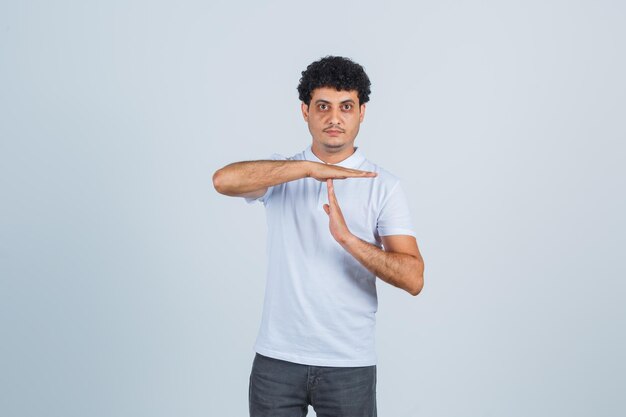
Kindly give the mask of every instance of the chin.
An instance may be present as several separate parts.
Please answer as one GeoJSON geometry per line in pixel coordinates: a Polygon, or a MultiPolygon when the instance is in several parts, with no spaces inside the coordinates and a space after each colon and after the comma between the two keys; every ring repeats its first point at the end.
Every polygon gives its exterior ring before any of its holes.
{"type": "Polygon", "coordinates": [[[325,138],[319,142],[323,145],[323,146],[331,148],[340,148],[345,146],[350,143],[343,138],[337,137],[335,138],[325,138]]]}
{"type": "Polygon", "coordinates": [[[344,147],[346,145],[344,144],[337,144],[333,143],[329,144],[328,143],[323,145],[325,146],[325,147],[333,149],[339,149],[344,147]]]}

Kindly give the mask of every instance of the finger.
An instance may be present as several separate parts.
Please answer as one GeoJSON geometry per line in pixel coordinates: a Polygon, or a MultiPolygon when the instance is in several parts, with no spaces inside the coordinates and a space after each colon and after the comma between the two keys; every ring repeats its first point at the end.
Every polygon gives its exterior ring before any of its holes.
{"type": "Polygon", "coordinates": [[[350,176],[353,177],[376,177],[378,173],[370,171],[354,170],[350,170],[350,176]]]}
{"type": "Polygon", "coordinates": [[[330,210],[340,214],[340,210],[338,201],[334,192],[334,184],[333,186],[332,180],[329,181],[328,190],[328,198],[330,210]]]}
{"type": "Polygon", "coordinates": [[[329,204],[332,206],[334,205],[336,200],[335,201],[334,187],[332,179],[328,179],[327,182],[328,196],[329,200],[329,204]]]}
{"type": "Polygon", "coordinates": [[[323,207],[323,208],[326,213],[326,214],[330,215],[330,208],[328,204],[324,204],[323,207]]]}

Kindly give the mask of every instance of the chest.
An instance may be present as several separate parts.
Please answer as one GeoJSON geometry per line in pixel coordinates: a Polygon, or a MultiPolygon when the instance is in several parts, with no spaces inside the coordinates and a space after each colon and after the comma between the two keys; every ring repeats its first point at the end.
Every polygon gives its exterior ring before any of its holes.
{"type": "MultiPolygon", "coordinates": [[[[328,230],[329,219],[323,207],[329,200],[327,184],[311,178],[303,179],[282,184],[276,189],[271,204],[267,207],[272,213],[274,222],[279,222],[290,229],[303,234],[317,233],[328,230]]],[[[370,179],[362,178],[351,178],[343,180],[333,180],[334,192],[346,223],[350,231],[362,239],[372,243],[378,240],[376,226],[380,205],[380,197],[375,182],[370,179]]]]}

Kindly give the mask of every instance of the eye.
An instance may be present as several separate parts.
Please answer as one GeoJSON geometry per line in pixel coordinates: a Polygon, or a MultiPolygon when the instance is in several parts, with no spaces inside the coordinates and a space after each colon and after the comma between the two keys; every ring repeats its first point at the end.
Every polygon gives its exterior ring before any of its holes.
{"type": "Polygon", "coordinates": [[[328,109],[328,105],[323,103],[322,103],[318,105],[319,109],[323,111],[328,109]]]}
{"type": "Polygon", "coordinates": [[[347,103],[342,106],[343,110],[344,110],[348,111],[352,109],[352,104],[347,104],[347,103]]]}

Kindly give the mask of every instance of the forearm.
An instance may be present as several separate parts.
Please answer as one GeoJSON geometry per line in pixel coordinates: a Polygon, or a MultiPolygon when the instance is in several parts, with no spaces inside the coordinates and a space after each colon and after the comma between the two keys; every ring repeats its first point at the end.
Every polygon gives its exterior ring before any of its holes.
{"type": "Polygon", "coordinates": [[[302,178],[307,177],[310,161],[305,161],[283,160],[278,161],[268,160],[260,160],[258,161],[249,161],[237,162],[229,164],[215,172],[213,176],[213,183],[217,191],[223,194],[230,195],[240,194],[253,191],[302,178]]]}
{"type": "Polygon", "coordinates": [[[340,242],[343,247],[349,253],[371,272],[384,281],[394,286],[405,290],[414,296],[420,293],[423,286],[423,261],[417,257],[408,254],[384,251],[376,246],[364,241],[353,235],[340,242]]]}

